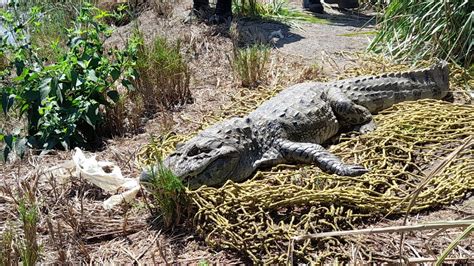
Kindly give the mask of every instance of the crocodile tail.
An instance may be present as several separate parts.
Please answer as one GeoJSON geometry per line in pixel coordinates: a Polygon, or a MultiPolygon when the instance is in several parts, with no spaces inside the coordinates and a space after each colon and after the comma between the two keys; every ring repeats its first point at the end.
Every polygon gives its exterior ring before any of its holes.
{"type": "Polygon", "coordinates": [[[448,66],[446,61],[440,61],[429,68],[411,71],[399,72],[375,76],[350,79],[338,82],[337,84],[349,98],[356,103],[369,109],[372,113],[380,111],[400,102],[429,98],[436,99],[442,99],[448,94],[449,86],[448,74],[449,76],[448,66]]]}

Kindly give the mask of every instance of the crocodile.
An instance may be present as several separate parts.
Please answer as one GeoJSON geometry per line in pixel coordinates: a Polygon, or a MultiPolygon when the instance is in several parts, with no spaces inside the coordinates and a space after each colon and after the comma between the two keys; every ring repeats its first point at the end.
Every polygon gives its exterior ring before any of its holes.
{"type": "Polygon", "coordinates": [[[176,150],[159,164],[145,169],[140,176],[141,182],[149,181],[158,167],[166,167],[192,189],[197,188],[202,185],[213,186],[220,186],[230,179],[237,182],[247,179],[259,168],[285,163],[315,164],[325,172],[345,176],[358,176],[370,171],[361,165],[345,163],[321,145],[342,131],[355,130],[364,133],[376,129],[372,115],[397,103],[425,98],[442,99],[448,94],[449,85],[447,62],[440,61],[430,67],[419,70],[353,78],[325,83],[313,82],[302,83],[291,86],[265,102],[245,117],[235,117],[216,124],[202,131],[188,141],[177,145],[176,150]]]}

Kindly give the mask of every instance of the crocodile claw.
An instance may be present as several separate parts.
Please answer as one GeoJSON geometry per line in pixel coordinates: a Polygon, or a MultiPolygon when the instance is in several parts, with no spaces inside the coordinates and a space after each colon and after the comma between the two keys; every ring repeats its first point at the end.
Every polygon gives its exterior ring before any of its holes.
{"type": "Polygon", "coordinates": [[[360,176],[370,171],[364,167],[363,166],[354,164],[355,165],[344,165],[338,169],[337,169],[335,173],[342,176],[360,176]]]}

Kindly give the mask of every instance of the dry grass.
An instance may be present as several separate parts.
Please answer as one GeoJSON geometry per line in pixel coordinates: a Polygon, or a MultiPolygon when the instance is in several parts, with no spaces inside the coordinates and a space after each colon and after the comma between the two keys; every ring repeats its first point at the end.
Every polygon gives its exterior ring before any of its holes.
{"type": "MultiPolygon", "coordinates": [[[[39,250],[38,263],[51,264],[70,264],[95,263],[124,264],[142,262],[153,264],[182,263],[197,263],[202,260],[213,262],[229,261],[226,254],[211,255],[207,248],[193,238],[192,232],[182,227],[177,227],[174,232],[166,231],[160,219],[152,215],[147,207],[148,198],[142,197],[133,205],[123,205],[111,211],[105,211],[101,206],[107,196],[99,189],[80,179],[72,179],[68,173],[60,174],[45,171],[48,165],[56,164],[58,159],[70,157],[69,152],[58,155],[44,156],[39,162],[36,157],[29,158],[35,170],[28,170],[18,162],[16,166],[8,166],[0,192],[0,265],[16,265],[20,260],[25,264],[26,260],[21,255],[21,247],[30,247],[29,251],[34,251],[35,245],[30,245],[35,239],[39,250]],[[24,223],[19,209],[21,197],[28,197],[35,195],[35,208],[37,215],[36,223],[24,223]]],[[[127,174],[130,161],[133,162],[133,153],[122,153],[113,156],[119,164],[121,169],[127,174]]]]}
{"type": "Polygon", "coordinates": [[[7,225],[5,229],[3,231],[1,235],[0,242],[0,265],[13,265],[18,259],[15,252],[13,248],[14,234],[13,230],[10,227],[10,225],[7,225]]]}
{"type": "Polygon", "coordinates": [[[143,116],[145,112],[143,96],[135,92],[130,92],[123,88],[122,89],[119,84],[120,97],[119,101],[115,103],[112,107],[107,108],[104,111],[104,120],[99,130],[103,133],[104,136],[122,136],[129,134],[139,133],[143,126],[143,116]]]}
{"type": "Polygon", "coordinates": [[[7,58],[5,54],[1,53],[0,54],[0,71],[4,70],[5,68],[8,64],[7,58]]]}
{"type": "Polygon", "coordinates": [[[175,6],[178,2],[178,0],[150,0],[150,4],[155,14],[159,17],[168,18],[172,16],[173,14],[174,8],[175,6]]]}

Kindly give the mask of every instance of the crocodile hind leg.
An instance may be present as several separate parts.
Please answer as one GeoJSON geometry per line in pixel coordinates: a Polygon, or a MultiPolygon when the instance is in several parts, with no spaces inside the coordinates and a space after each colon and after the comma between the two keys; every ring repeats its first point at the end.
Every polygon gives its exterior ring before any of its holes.
{"type": "Polygon", "coordinates": [[[349,129],[353,129],[362,133],[366,133],[375,130],[376,126],[371,115],[370,111],[366,108],[351,101],[339,88],[335,87],[331,87],[323,97],[328,101],[332,109],[336,116],[338,121],[343,128],[349,129]]]}
{"type": "Polygon", "coordinates": [[[345,164],[339,158],[328,151],[318,144],[294,142],[287,140],[280,140],[276,143],[281,154],[286,160],[297,163],[304,163],[309,164],[314,163],[325,172],[332,173],[344,176],[359,176],[369,171],[362,166],[358,165],[345,164]]]}

